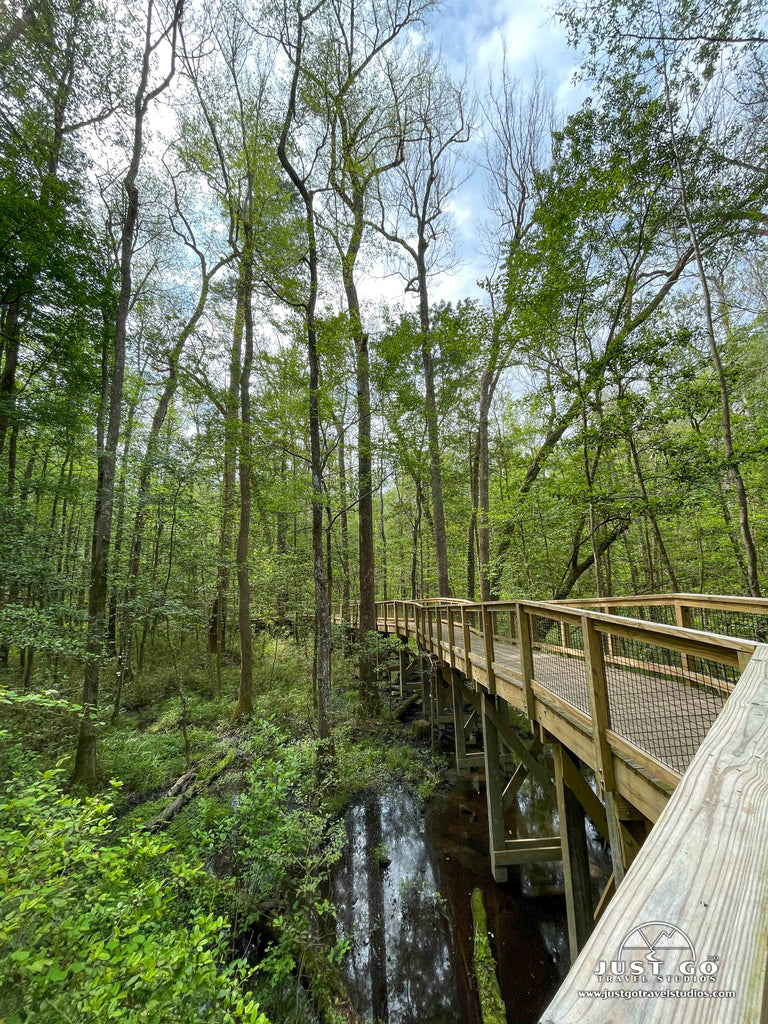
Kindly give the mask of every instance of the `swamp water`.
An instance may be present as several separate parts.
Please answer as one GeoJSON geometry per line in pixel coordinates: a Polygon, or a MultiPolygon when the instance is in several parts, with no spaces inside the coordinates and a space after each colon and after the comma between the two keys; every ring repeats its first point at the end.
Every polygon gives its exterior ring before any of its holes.
{"type": "MultiPolygon", "coordinates": [[[[534,1024],[570,966],[561,869],[559,863],[530,865],[510,870],[510,882],[497,885],[490,875],[485,797],[466,779],[436,798],[424,812],[417,798],[403,787],[387,794],[363,793],[347,810],[345,821],[349,839],[343,860],[337,865],[332,882],[332,897],[337,909],[337,931],[351,945],[342,969],[350,998],[364,1020],[395,1024],[482,1024],[472,969],[472,924],[470,894],[476,885],[483,890],[501,990],[509,1024],[534,1024]]],[[[517,819],[519,836],[557,834],[557,815],[529,779],[518,795],[517,819]]],[[[594,833],[588,835],[596,892],[605,876],[606,853],[594,833]]]]}

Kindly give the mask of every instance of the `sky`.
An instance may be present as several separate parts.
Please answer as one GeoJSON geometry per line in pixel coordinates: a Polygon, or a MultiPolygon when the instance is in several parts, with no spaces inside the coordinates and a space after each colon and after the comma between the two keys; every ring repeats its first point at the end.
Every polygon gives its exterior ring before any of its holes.
{"type": "MultiPolygon", "coordinates": [[[[454,77],[461,79],[466,71],[471,84],[481,92],[489,74],[499,76],[505,45],[510,72],[524,83],[531,80],[537,67],[542,71],[560,112],[565,116],[578,108],[586,94],[586,87],[572,81],[579,64],[578,53],[568,46],[565,30],[551,12],[550,4],[536,0],[446,0],[433,17],[427,34],[435,47],[439,48],[454,77]]],[[[468,297],[482,298],[476,283],[488,270],[478,247],[478,224],[482,221],[484,212],[481,171],[469,169],[468,179],[454,197],[452,212],[459,265],[433,280],[430,291],[430,302],[453,301],[468,297]]],[[[383,267],[375,263],[361,284],[361,293],[369,302],[412,305],[404,294],[402,281],[397,277],[382,278],[383,267]]]]}

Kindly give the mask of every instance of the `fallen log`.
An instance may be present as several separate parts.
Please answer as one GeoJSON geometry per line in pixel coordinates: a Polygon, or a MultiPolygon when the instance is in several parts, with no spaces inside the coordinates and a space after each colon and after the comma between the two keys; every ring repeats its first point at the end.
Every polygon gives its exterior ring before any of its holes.
{"type": "Polygon", "coordinates": [[[394,716],[397,718],[401,718],[404,713],[408,710],[408,708],[421,698],[422,694],[420,686],[419,691],[406,699],[394,709],[394,716]]]}
{"type": "MultiPolygon", "coordinates": [[[[186,786],[178,796],[157,815],[143,826],[147,831],[155,832],[165,827],[181,809],[197,796],[228,769],[235,760],[236,750],[234,747],[229,749],[225,755],[213,768],[211,772],[196,779],[193,783],[186,786]]],[[[184,778],[184,776],[170,788],[175,791],[184,778]]]]}
{"type": "Polygon", "coordinates": [[[506,1010],[501,994],[496,971],[496,966],[490,945],[486,912],[482,890],[476,887],[472,893],[471,902],[474,931],[474,946],[473,961],[477,984],[483,1024],[506,1024],[506,1010]]]}

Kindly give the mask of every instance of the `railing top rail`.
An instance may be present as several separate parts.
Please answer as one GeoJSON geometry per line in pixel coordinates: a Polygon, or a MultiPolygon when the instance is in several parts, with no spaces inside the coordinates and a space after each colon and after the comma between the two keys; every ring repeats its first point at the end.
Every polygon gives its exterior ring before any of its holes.
{"type": "MultiPolygon", "coordinates": [[[[659,645],[690,652],[692,645],[702,649],[702,656],[719,657],[717,652],[740,651],[752,654],[759,645],[756,641],[693,629],[608,614],[584,609],[583,614],[592,621],[599,632],[612,633],[635,639],[649,639],[659,645]]],[[[562,611],[561,607],[555,604],[540,602],[519,602],[524,609],[535,614],[545,612],[549,617],[558,618],[557,613],[562,611]]],[[[581,618],[569,610],[569,622],[581,618]]]]}
{"type": "Polygon", "coordinates": [[[614,606],[653,605],[681,603],[696,607],[718,606],[740,608],[752,607],[768,615],[768,598],[745,596],[680,592],[675,593],[584,598],[571,598],[561,599],[551,602],[564,605],[585,607],[591,605],[614,606]]]}
{"type": "MultiPolygon", "coordinates": [[[[758,645],[756,641],[684,627],[614,615],[572,605],[565,606],[561,603],[549,602],[517,601],[469,602],[459,602],[466,608],[480,612],[484,609],[501,610],[513,608],[518,605],[530,614],[537,614],[575,625],[579,625],[582,614],[588,616],[600,632],[611,633],[649,642],[690,653],[695,647],[700,656],[723,660],[729,663],[738,664],[737,651],[752,653],[758,645]]],[[[403,603],[423,608],[429,607],[433,608],[452,603],[453,599],[438,599],[419,602],[407,601],[403,603]]]]}
{"type": "MultiPolygon", "coordinates": [[[[768,597],[755,597],[739,595],[726,595],[682,592],[641,595],[629,595],[605,597],[588,597],[545,600],[543,603],[554,604],[566,607],[613,606],[634,606],[682,603],[696,607],[705,607],[709,605],[719,605],[740,608],[751,606],[768,615],[768,597]]],[[[493,606],[506,606],[522,601],[531,601],[527,598],[514,598],[480,602],[454,597],[431,597],[418,599],[402,598],[390,598],[376,602],[377,605],[400,603],[427,605],[442,604],[466,605],[477,607],[482,605],[493,606]]]]}

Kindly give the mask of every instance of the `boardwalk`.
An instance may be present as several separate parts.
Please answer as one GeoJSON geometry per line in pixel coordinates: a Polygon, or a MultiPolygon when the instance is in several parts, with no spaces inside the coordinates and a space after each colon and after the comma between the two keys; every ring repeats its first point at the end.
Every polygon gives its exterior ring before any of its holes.
{"type": "MultiPolygon", "coordinates": [[[[645,1021],[726,1024],[768,1020],[768,946],[768,701],[768,600],[683,594],[584,603],[493,602],[480,604],[451,600],[385,602],[377,606],[377,628],[417,650],[421,667],[424,708],[433,723],[445,720],[445,707],[451,703],[458,769],[481,768],[487,796],[490,865],[497,880],[504,879],[510,866],[534,860],[562,860],[573,969],[541,1020],[549,1024],[645,1021]],[[678,991],[709,980],[708,1003],[689,998],[647,999],[662,992],[665,979],[610,978],[599,963],[615,958],[624,934],[661,927],[663,936],[680,930],[710,963],[711,975],[670,974],[678,991]],[[560,835],[533,839],[512,837],[504,817],[522,783],[532,773],[557,802],[560,835]],[[596,907],[592,907],[584,827],[586,815],[609,843],[614,872],[596,907]],[[521,712],[531,731],[527,739],[503,711],[505,703],[521,712]],[[482,726],[482,754],[469,754],[466,739],[479,720],[482,726]],[[723,987],[713,981],[722,964],[723,987]]],[[[404,647],[400,658],[401,680],[408,660],[404,647]]]]}

